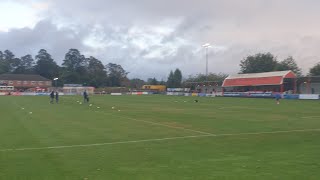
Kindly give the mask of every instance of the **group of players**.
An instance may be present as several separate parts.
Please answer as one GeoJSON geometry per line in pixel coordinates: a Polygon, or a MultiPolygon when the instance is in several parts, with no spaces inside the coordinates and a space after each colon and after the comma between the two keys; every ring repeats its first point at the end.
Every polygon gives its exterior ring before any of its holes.
{"type": "MultiPolygon", "coordinates": [[[[54,99],[57,101],[55,101],[58,105],[59,101],[59,92],[57,91],[51,91],[50,96],[50,103],[52,104],[54,103],[54,99]]],[[[87,92],[86,89],[83,93],[84,103],[88,103],[89,101],[89,97],[87,92]]]]}
{"type": "Polygon", "coordinates": [[[54,99],[55,99],[57,104],[59,103],[59,93],[60,92],[56,91],[57,92],[51,91],[50,96],[50,103],[53,104],[54,103],[54,99]]]}
{"type": "MultiPolygon", "coordinates": [[[[59,103],[59,93],[58,91],[54,92],[56,91],[51,91],[50,96],[50,103],[52,104],[54,103],[54,99],[55,99],[57,104],[59,103]]],[[[83,93],[83,98],[84,98],[83,102],[86,103],[90,102],[89,101],[89,97],[87,92],[86,89],[83,93]]],[[[275,96],[276,103],[279,104],[280,104],[280,99],[282,98],[280,93],[277,93],[275,96]]],[[[198,102],[197,98],[196,100],[194,100],[195,103],[199,103],[198,102]]]]}

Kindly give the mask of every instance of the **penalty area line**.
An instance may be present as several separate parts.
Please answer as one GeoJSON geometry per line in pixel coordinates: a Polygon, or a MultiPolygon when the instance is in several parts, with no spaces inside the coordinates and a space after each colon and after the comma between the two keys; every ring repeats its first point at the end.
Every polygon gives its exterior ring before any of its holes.
{"type": "Polygon", "coordinates": [[[20,148],[4,149],[0,149],[0,152],[24,151],[39,150],[60,149],[70,148],[85,147],[104,146],[108,145],[125,144],[141,143],[146,142],[152,142],[165,141],[183,139],[201,138],[204,137],[219,137],[234,136],[249,135],[253,135],[274,134],[290,133],[297,132],[315,132],[320,131],[320,129],[302,129],[298,130],[293,130],[273,131],[259,132],[245,133],[217,134],[213,135],[213,134],[204,135],[184,136],[176,137],[160,138],[152,139],[136,140],[126,141],[110,142],[102,143],[88,144],[70,145],[58,146],[40,147],[20,148]]]}
{"type": "Polygon", "coordinates": [[[141,120],[129,117],[116,115],[111,113],[101,112],[99,113],[101,113],[110,115],[116,117],[125,119],[138,122],[141,122],[152,125],[161,126],[173,129],[177,129],[187,131],[196,133],[200,134],[205,135],[215,136],[216,134],[211,133],[197,130],[181,127],[173,126],[161,123],[150,121],[145,120],[141,120]]]}
{"type": "Polygon", "coordinates": [[[151,139],[139,140],[123,141],[113,142],[103,143],[85,144],[74,145],[56,146],[43,147],[33,148],[25,148],[7,149],[1,149],[0,152],[11,151],[21,151],[32,150],[36,150],[55,149],[61,149],[68,148],[83,147],[102,146],[106,145],[125,144],[135,143],[148,142],[164,141],[168,140],[183,139],[195,138],[211,136],[213,135],[196,135],[194,136],[187,136],[173,137],[163,138],[151,139]]]}

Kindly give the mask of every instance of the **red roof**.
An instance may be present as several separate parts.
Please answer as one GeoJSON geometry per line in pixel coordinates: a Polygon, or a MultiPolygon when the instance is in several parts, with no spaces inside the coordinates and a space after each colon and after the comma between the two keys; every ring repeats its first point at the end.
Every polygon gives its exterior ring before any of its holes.
{"type": "Polygon", "coordinates": [[[291,71],[276,71],[276,72],[256,73],[246,74],[242,74],[232,75],[226,78],[223,83],[222,87],[228,87],[247,86],[253,86],[272,85],[279,85],[283,84],[283,79],[288,78],[296,78],[296,75],[291,71]]]}

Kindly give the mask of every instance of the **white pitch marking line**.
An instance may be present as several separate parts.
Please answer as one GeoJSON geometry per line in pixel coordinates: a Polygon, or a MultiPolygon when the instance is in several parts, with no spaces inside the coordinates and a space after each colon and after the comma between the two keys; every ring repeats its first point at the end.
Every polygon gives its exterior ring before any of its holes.
{"type": "Polygon", "coordinates": [[[257,110],[268,110],[270,109],[262,108],[258,108],[243,106],[230,106],[226,107],[221,107],[217,109],[242,109],[257,110]]]}
{"type": "Polygon", "coordinates": [[[222,134],[218,134],[215,136],[232,136],[249,135],[253,135],[270,134],[286,133],[299,132],[309,132],[320,131],[320,129],[302,129],[300,130],[291,130],[275,131],[270,131],[260,132],[244,133],[238,133],[222,134]]]}
{"type": "Polygon", "coordinates": [[[309,119],[320,118],[320,116],[307,116],[305,117],[300,117],[304,119],[309,119]]]}
{"type": "Polygon", "coordinates": [[[194,132],[202,134],[215,136],[217,134],[214,134],[206,132],[195,130],[181,127],[177,127],[164,124],[160,123],[152,122],[150,121],[140,120],[132,118],[126,118],[128,119],[139,122],[142,122],[150,124],[162,126],[171,128],[176,129],[180,129],[192,132],[194,132]]]}
{"type": "MultiPolygon", "coordinates": [[[[128,117],[120,116],[109,113],[106,114],[108,114],[113,116],[122,118],[130,120],[139,122],[143,122],[149,124],[161,126],[168,127],[174,129],[179,129],[188,131],[197,133],[206,135],[210,135],[214,136],[215,134],[210,133],[202,131],[195,130],[181,127],[177,127],[164,124],[150,121],[140,120],[128,117]]],[[[102,113],[106,113],[107,112],[100,112],[102,113]]]]}
{"type": "Polygon", "coordinates": [[[193,136],[189,136],[173,137],[166,138],[150,139],[140,140],[124,141],[114,142],[104,143],[86,144],[75,145],[57,146],[46,147],[32,148],[26,148],[8,149],[1,149],[0,152],[11,151],[18,151],[35,150],[54,149],[72,148],[77,147],[84,147],[101,146],[105,145],[124,144],[136,143],[145,142],[150,142],[161,141],[178,139],[182,139],[195,138],[201,137],[214,136],[212,135],[197,135],[193,136]]]}
{"type": "Polygon", "coordinates": [[[189,136],[171,137],[167,138],[149,139],[142,140],[122,141],[115,142],[101,143],[76,145],[56,146],[47,147],[29,148],[22,148],[4,149],[0,149],[0,152],[19,151],[36,150],[57,149],[71,148],[82,147],[105,146],[104,145],[126,144],[134,143],[149,142],[165,141],[167,140],[186,139],[196,138],[207,137],[216,137],[231,136],[252,135],[273,134],[285,133],[300,132],[311,132],[320,131],[320,129],[300,129],[302,130],[273,131],[267,132],[263,132],[243,133],[226,134],[210,135],[201,135],[189,136]]]}

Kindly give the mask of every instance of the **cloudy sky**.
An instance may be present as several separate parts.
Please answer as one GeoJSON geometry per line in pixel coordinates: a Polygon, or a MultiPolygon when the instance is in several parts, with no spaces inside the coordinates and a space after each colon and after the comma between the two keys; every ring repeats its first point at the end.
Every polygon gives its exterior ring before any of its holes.
{"type": "Polygon", "coordinates": [[[58,63],[62,62],[65,53],[71,48],[77,48],[87,56],[95,56],[105,63],[111,62],[120,64],[129,72],[130,77],[144,78],[153,77],[164,80],[171,69],[180,68],[185,76],[190,74],[205,73],[205,50],[201,47],[205,43],[211,43],[213,47],[209,51],[209,72],[221,72],[230,74],[239,72],[239,61],[248,55],[260,52],[270,52],[277,56],[279,60],[291,55],[297,60],[299,66],[307,73],[309,68],[320,60],[320,25],[318,21],[320,17],[320,1],[316,0],[160,0],[38,0],[0,0],[0,50],[10,49],[18,56],[29,54],[35,55],[39,49],[44,48],[49,51],[58,63]]]}

